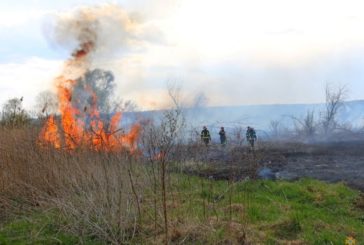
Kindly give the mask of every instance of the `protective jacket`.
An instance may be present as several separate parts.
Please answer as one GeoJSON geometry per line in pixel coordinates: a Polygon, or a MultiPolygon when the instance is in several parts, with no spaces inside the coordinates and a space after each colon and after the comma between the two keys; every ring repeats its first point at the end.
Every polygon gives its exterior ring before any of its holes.
{"type": "Polygon", "coordinates": [[[256,140],[257,137],[256,134],[255,130],[253,128],[249,128],[246,132],[246,136],[247,140],[256,140]]]}
{"type": "Polygon", "coordinates": [[[209,130],[205,129],[204,128],[201,132],[201,139],[205,140],[208,139],[206,140],[211,140],[211,138],[209,130]]]}
{"type": "Polygon", "coordinates": [[[221,145],[222,144],[226,144],[226,134],[224,130],[222,128],[219,132],[221,145]]]}

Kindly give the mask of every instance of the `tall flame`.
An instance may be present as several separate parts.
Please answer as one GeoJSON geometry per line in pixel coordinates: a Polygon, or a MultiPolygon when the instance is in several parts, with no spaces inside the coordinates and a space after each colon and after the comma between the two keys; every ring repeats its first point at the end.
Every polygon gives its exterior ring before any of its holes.
{"type": "Polygon", "coordinates": [[[60,142],[60,138],[58,132],[58,128],[57,124],[56,124],[53,116],[51,115],[47,120],[41,132],[40,137],[43,142],[48,143],[54,147],[55,148],[60,148],[61,144],[60,142]]]}
{"type": "MultiPolygon", "coordinates": [[[[85,87],[85,91],[91,98],[91,108],[85,107],[82,112],[72,104],[73,99],[73,90],[77,80],[66,79],[64,76],[60,76],[56,79],[57,85],[57,89],[59,104],[61,131],[59,128],[53,115],[49,117],[42,129],[39,137],[42,143],[50,144],[55,148],[64,148],[70,150],[74,150],[77,148],[86,147],[98,151],[120,151],[127,147],[131,151],[136,151],[136,144],[140,130],[140,125],[136,124],[132,126],[129,133],[125,133],[119,126],[122,116],[122,112],[117,112],[111,117],[110,122],[105,122],[101,119],[100,114],[97,108],[97,94],[89,87],[85,87]]],[[[78,52],[73,59],[81,59],[88,53],[78,52]]],[[[73,62],[67,63],[72,64],[73,62]]]]}
{"type": "Polygon", "coordinates": [[[134,31],[134,23],[130,20],[125,11],[119,9],[112,5],[108,5],[100,8],[85,8],[78,12],[77,15],[71,17],[67,16],[59,21],[58,29],[66,35],[71,35],[79,41],[79,48],[74,51],[70,59],[65,62],[64,70],[60,76],[55,79],[56,89],[58,96],[60,117],[59,124],[57,124],[55,116],[50,116],[44,125],[39,136],[41,144],[48,144],[58,149],[59,148],[70,150],[74,150],[78,148],[87,148],[98,151],[120,151],[127,148],[131,151],[136,151],[136,144],[140,130],[140,125],[137,124],[131,127],[130,132],[127,133],[120,129],[119,127],[122,116],[121,112],[116,112],[108,122],[103,121],[98,110],[98,98],[96,93],[91,86],[82,86],[83,93],[89,96],[90,106],[86,106],[83,110],[76,106],[78,99],[75,90],[78,80],[83,78],[90,67],[91,60],[93,52],[101,45],[104,49],[107,39],[103,40],[103,36],[98,34],[103,25],[102,18],[106,19],[105,26],[110,29],[110,21],[120,26],[120,30],[124,29],[123,35],[131,38],[135,36],[130,33],[134,31]]]}

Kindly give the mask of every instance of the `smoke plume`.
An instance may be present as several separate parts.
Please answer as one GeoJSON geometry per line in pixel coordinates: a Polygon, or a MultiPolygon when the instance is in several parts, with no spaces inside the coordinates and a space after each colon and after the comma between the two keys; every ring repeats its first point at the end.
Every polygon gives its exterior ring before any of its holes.
{"type": "Polygon", "coordinates": [[[70,13],[57,16],[52,36],[54,41],[58,44],[73,50],[71,56],[65,63],[63,73],[55,79],[59,104],[59,111],[61,115],[61,121],[62,131],[58,129],[57,123],[52,115],[47,121],[42,130],[40,137],[41,142],[50,144],[57,148],[66,148],[71,150],[86,145],[93,149],[111,151],[120,150],[124,147],[135,148],[135,143],[139,133],[139,125],[135,124],[131,128],[129,133],[119,133],[119,126],[122,114],[117,112],[105,122],[101,116],[101,112],[106,106],[114,87],[114,77],[112,73],[98,69],[90,70],[91,66],[95,59],[110,52],[115,52],[120,48],[127,48],[140,41],[138,31],[139,24],[131,19],[125,10],[115,5],[102,5],[104,6],[82,8],[70,13]]]}
{"type": "Polygon", "coordinates": [[[103,112],[110,100],[113,91],[116,86],[114,77],[111,71],[105,71],[98,69],[90,70],[94,62],[106,56],[112,55],[121,50],[124,51],[136,46],[140,46],[143,42],[142,34],[143,32],[143,25],[135,19],[130,16],[127,11],[117,5],[108,4],[94,7],[82,7],[68,13],[61,14],[55,17],[50,36],[51,40],[56,44],[67,49],[72,49],[71,58],[65,63],[64,70],[62,74],[63,79],[77,81],[72,85],[73,89],[73,95],[78,100],[72,99],[73,106],[80,110],[93,107],[92,103],[96,103],[93,97],[97,97],[97,108],[103,112]]]}
{"type": "Polygon", "coordinates": [[[114,52],[121,48],[128,48],[142,43],[142,37],[143,27],[142,23],[130,16],[127,11],[117,5],[108,4],[94,7],[82,7],[68,13],[58,15],[54,20],[50,39],[58,45],[67,48],[72,48],[76,49],[72,56],[81,56],[90,52],[102,54],[114,52]]]}

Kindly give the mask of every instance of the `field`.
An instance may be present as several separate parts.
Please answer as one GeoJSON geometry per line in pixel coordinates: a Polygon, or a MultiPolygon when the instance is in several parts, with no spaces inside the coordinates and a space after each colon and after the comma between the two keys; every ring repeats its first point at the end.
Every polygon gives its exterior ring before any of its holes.
{"type": "Polygon", "coordinates": [[[289,1],[148,1],[114,0],[109,3],[101,1],[33,1],[0,3],[2,38],[0,72],[0,245],[25,244],[219,244],[364,245],[364,115],[362,54],[364,35],[359,31],[364,18],[360,1],[307,1],[300,3],[289,1]]]}
{"type": "Polygon", "coordinates": [[[330,182],[337,182],[342,181],[354,188],[364,191],[364,145],[363,141],[324,142],[313,144],[305,144],[301,143],[264,141],[259,143],[254,154],[250,153],[248,147],[244,146],[232,146],[222,147],[218,145],[212,146],[206,150],[203,156],[197,157],[198,161],[204,163],[198,168],[187,168],[186,172],[194,173],[198,175],[207,176],[212,176],[216,179],[228,179],[232,177],[236,179],[242,179],[250,174],[249,170],[252,164],[257,164],[256,168],[266,167],[270,168],[275,176],[275,178],[289,180],[294,180],[304,177],[313,178],[330,182]],[[232,172],[234,176],[230,176],[232,172]]]}
{"type": "Polygon", "coordinates": [[[348,237],[353,236],[359,244],[364,244],[364,195],[358,188],[348,187],[343,181],[354,187],[362,188],[362,179],[356,180],[355,176],[362,177],[363,167],[359,162],[362,157],[359,144],[356,149],[351,145],[310,145],[287,143],[272,144],[262,141],[254,153],[245,147],[228,147],[195,145],[179,146],[171,152],[171,158],[160,157],[151,159],[142,154],[133,154],[127,150],[117,153],[92,151],[85,149],[69,152],[41,146],[35,142],[38,134],[37,128],[22,129],[2,130],[0,134],[1,157],[0,200],[0,244],[231,244],[343,244],[348,237]],[[266,165],[275,171],[278,180],[256,180],[256,170],[266,165]],[[312,178],[320,179],[338,183],[329,183],[312,178]],[[344,167],[356,159],[350,167],[344,167]]]}

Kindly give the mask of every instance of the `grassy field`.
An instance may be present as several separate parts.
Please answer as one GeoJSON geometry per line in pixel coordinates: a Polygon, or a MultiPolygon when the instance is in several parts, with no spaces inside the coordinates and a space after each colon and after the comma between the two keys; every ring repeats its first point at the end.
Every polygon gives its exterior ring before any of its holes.
{"type": "Polygon", "coordinates": [[[348,236],[354,236],[358,244],[364,244],[364,195],[358,191],[349,188],[342,183],[330,184],[311,179],[303,179],[295,182],[252,180],[235,181],[217,180],[182,174],[182,160],[172,165],[162,158],[148,159],[124,151],[115,153],[92,151],[88,149],[81,149],[72,152],[39,146],[33,142],[37,137],[37,130],[14,129],[0,131],[0,244],[166,244],[166,240],[171,244],[343,244],[348,236]]]}
{"type": "MultiPolygon", "coordinates": [[[[329,184],[310,179],[305,179],[295,182],[275,181],[246,181],[239,182],[217,181],[182,175],[172,175],[170,182],[170,192],[168,204],[172,243],[197,244],[237,244],[241,243],[252,244],[344,244],[345,239],[350,235],[354,236],[359,244],[364,244],[364,198],[358,192],[347,187],[343,184],[329,184]]],[[[56,209],[27,212],[12,217],[5,223],[1,224],[0,235],[0,244],[104,244],[101,240],[89,234],[80,237],[67,232],[69,220],[56,209]]],[[[152,233],[153,223],[147,205],[143,209],[145,220],[142,227],[138,227],[135,235],[129,242],[133,244],[141,244],[158,243],[162,241],[161,232],[152,233]]]]}

